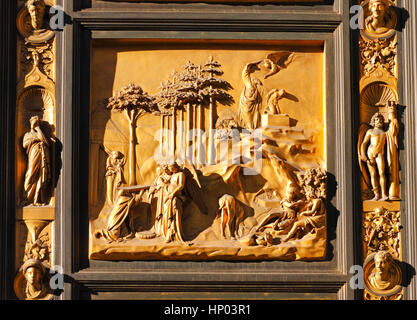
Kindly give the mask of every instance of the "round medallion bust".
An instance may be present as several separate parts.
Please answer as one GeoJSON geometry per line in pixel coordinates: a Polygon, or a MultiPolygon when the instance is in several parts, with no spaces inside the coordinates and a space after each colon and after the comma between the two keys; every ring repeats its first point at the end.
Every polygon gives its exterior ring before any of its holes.
{"type": "Polygon", "coordinates": [[[397,15],[394,9],[393,3],[388,0],[367,0],[362,4],[364,17],[364,25],[361,31],[362,36],[369,39],[374,39],[389,38],[394,35],[396,26],[398,22],[397,15]]]}
{"type": "Polygon", "coordinates": [[[366,289],[371,293],[377,296],[391,296],[399,292],[402,288],[401,284],[402,282],[402,271],[398,261],[394,259],[390,253],[386,251],[379,251],[368,256],[364,263],[364,280],[366,289]]]}
{"type": "Polygon", "coordinates": [[[49,287],[47,271],[45,265],[41,261],[34,259],[28,259],[22,266],[19,271],[15,278],[14,283],[14,290],[17,297],[21,300],[51,300],[53,296],[49,287]]]}
{"type": "Polygon", "coordinates": [[[20,10],[17,16],[16,22],[18,31],[25,39],[25,41],[32,43],[42,43],[46,42],[54,37],[55,32],[49,28],[49,9],[53,4],[51,0],[28,0],[24,6],[20,10]]]}

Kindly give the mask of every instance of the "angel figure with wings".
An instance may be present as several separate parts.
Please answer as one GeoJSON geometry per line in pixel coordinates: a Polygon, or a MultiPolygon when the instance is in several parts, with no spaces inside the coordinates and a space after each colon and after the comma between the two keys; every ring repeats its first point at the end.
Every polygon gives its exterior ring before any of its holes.
{"type": "Polygon", "coordinates": [[[284,51],[282,52],[277,52],[269,54],[265,59],[246,64],[242,72],[242,79],[244,84],[244,88],[241,94],[239,110],[239,119],[241,127],[248,129],[257,129],[260,125],[261,119],[260,114],[262,110],[262,95],[263,85],[261,81],[252,75],[256,70],[266,69],[268,71],[264,78],[265,79],[274,75],[283,69],[284,69],[293,61],[294,53],[284,51]]]}
{"type": "Polygon", "coordinates": [[[367,124],[362,124],[359,131],[358,148],[358,155],[360,168],[365,184],[373,191],[374,195],[373,200],[377,200],[384,201],[389,199],[394,200],[399,198],[398,146],[397,139],[399,128],[398,121],[396,115],[396,102],[388,102],[389,120],[390,120],[388,130],[384,131],[384,118],[382,114],[378,112],[373,115],[371,119],[370,126],[367,124]],[[387,182],[385,170],[387,164],[388,165],[390,174],[389,185],[389,193],[386,188],[387,182]],[[365,161],[369,171],[369,175],[363,164],[365,161]]]}

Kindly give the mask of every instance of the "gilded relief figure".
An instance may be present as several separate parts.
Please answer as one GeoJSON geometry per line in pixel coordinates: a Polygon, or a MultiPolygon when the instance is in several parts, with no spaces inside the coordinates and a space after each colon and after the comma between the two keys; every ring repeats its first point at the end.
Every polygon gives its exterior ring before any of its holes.
{"type": "Polygon", "coordinates": [[[48,201],[48,194],[51,182],[51,157],[50,148],[51,144],[48,138],[44,134],[40,126],[40,120],[38,116],[35,116],[30,119],[31,131],[25,134],[23,138],[23,147],[26,151],[28,156],[27,168],[25,176],[24,189],[27,203],[37,205],[45,205],[48,201]]]}
{"type": "Polygon", "coordinates": [[[365,32],[370,35],[377,36],[382,36],[388,33],[395,28],[396,24],[396,19],[395,12],[391,11],[391,6],[388,0],[370,0],[368,8],[371,14],[365,20],[365,32]]]}
{"type": "Polygon", "coordinates": [[[396,112],[396,106],[395,102],[388,102],[388,108],[390,121],[388,130],[384,132],[384,116],[380,113],[376,113],[372,116],[370,124],[371,128],[366,131],[368,127],[366,124],[361,126],[358,148],[359,158],[359,162],[364,180],[368,187],[371,187],[374,194],[373,200],[377,200],[384,201],[389,199],[394,200],[399,199],[399,179],[398,146],[397,139],[399,128],[396,112]],[[385,170],[387,164],[390,172],[389,187],[389,194],[387,191],[387,180],[385,170]],[[361,162],[366,162],[370,175],[370,181],[367,173],[361,162]]]}
{"type": "Polygon", "coordinates": [[[281,208],[282,210],[282,214],[280,218],[275,221],[273,228],[274,230],[283,231],[287,230],[292,227],[297,217],[297,213],[302,205],[303,205],[305,201],[301,199],[297,200],[299,193],[297,189],[293,184],[294,183],[288,182],[286,189],[286,197],[280,201],[281,208]]]}
{"type": "Polygon", "coordinates": [[[151,203],[155,218],[153,228],[147,232],[137,233],[136,237],[140,239],[151,239],[157,237],[161,237],[166,244],[175,241],[185,243],[182,229],[182,215],[184,210],[191,200],[196,204],[201,213],[207,214],[207,208],[204,201],[204,197],[196,171],[192,165],[188,167],[181,168],[175,161],[174,163],[168,163],[160,164],[157,169],[157,177],[151,185],[148,192],[148,199],[151,203]]]}
{"type": "Polygon", "coordinates": [[[46,300],[52,298],[52,291],[47,282],[49,278],[47,270],[50,259],[50,240],[48,232],[41,233],[48,223],[47,221],[37,220],[26,220],[25,223],[28,229],[28,234],[29,238],[25,246],[25,250],[22,264],[14,280],[14,290],[17,297],[21,300],[46,300]]]}
{"type": "Polygon", "coordinates": [[[366,284],[371,291],[380,294],[380,295],[386,293],[389,295],[396,293],[400,288],[401,278],[402,278],[401,271],[399,267],[390,253],[386,251],[379,251],[373,255],[373,261],[374,267],[373,271],[369,274],[366,280],[366,284]]]}
{"type": "MultiPolygon", "coordinates": [[[[244,88],[241,94],[239,106],[239,120],[241,127],[248,129],[255,129],[260,127],[261,122],[262,102],[263,98],[262,97],[263,85],[261,81],[252,75],[256,70],[265,70],[267,71],[263,78],[266,79],[276,74],[280,71],[288,67],[288,66],[294,59],[294,53],[283,51],[268,54],[265,59],[246,64],[242,72],[242,77],[244,88]]],[[[284,96],[284,91],[280,93],[284,96]]]]}
{"type": "Polygon", "coordinates": [[[44,0],[28,0],[26,4],[26,6],[31,18],[31,25],[34,30],[39,30],[43,28],[44,24],[45,10],[46,8],[44,0]]]}
{"type": "Polygon", "coordinates": [[[96,230],[95,237],[99,238],[103,237],[107,242],[122,241],[135,238],[135,234],[134,219],[132,209],[136,207],[142,200],[144,194],[147,187],[144,186],[130,189],[128,188],[120,188],[117,195],[113,208],[108,218],[106,228],[100,230],[96,230]],[[123,237],[123,228],[126,228],[126,235],[123,237]]]}
{"type": "Polygon", "coordinates": [[[160,231],[161,231],[161,235],[166,243],[176,240],[184,243],[182,229],[182,218],[184,197],[182,192],[185,185],[185,174],[180,169],[176,163],[166,166],[166,174],[170,176],[170,179],[166,183],[163,189],[164,190],[163,199],[163,213],[160,231]]]}
{"type": "Polygon", "coordinates": [[[323,168],[314,168],[298,174],[299,183],[297,186],[293,181],[289,181],[286,188],[286,196],[280,202],[280,210],[276,211],[273,210],[262,218],[256,228],[251,231],[250,235],[254,235],[263,238],[268,231],[273,236],[279,236],[282,242],[286,242],[293,238],[298,241],[308,234],[318,234],[318,230],[324,228],[326,223],[326,205],[325,207],[327,173],[323,168]],[[276,219],[274,223],[270,222],[276,219]]]}
{"type": "Polygon", "coordinates": [[[281,111],[279,107],[279,100],[281,100],[286,94],[285,90],[283,89],[272,89],[268,94],[266,99],[267,103],[264,113],[275,115],[281,113],[281,111]]]}
{"type": "Polygon", "coordinates": [[[220,219],[221,227],[221,235],[223,239],[228,238],[235,239],[239,237],[239,226],[242,221],[244,213],[243,209],[234,197],[228,194],[226,194],[219,198],[219,207],[217,215],[220,219]]]}
{"type": "Polygon", "coordinates": [[[389,200],[386,191],[385,162],[385,154],[386,134],[383,129],[384,121],[384,116],[380,113],[375,113],[371,119],[370,125],[373,127],[367,131],[360,148],[360,161],[366,162],[370,173],[372,189],[375,196],[373,200],[389,200]]]}
{"type": "Polygon", "coordinates": [[[106,191],[107,198],[107,202],[112,205],[114,203],[118,188],[124,183],[123,168],[126,161],[123,154],[118,151],[114,151],[109,154],[106,165],[106,175],[107,193],[106,191]]]}
{"type": "Polygon", "coordinates": [[[23,274],[26,281],[25,294],[27,300],[38,300],[44,298],[51,293],[44,281],[46,275],[46,271],[44,266],[40,260],[30,259],[23,264],[22,269],[23,274]]]}
{"type": "Polygon", "coordinates": [[[400,192],[399,169],[398,140],[399,128],[399,122],[397,116],[397,104],[394,102],[388,102],[388,113],[389,127],[387,131],[387,160],[389,168],[390,177],[389,186],[389,196],[390,200],[395,200],[400,199],[400,192]]]}
{"type": "Polygon", "coordinates": [[[53,29],[52,31],[49,26],[48,15],[47,13],[51,5],[52,1],[50,0],[27,0],[24,7],[18,12],[16,20],[18,32],[24,37],[25,41],[25,45],[30,44],[46,44],[49,40],[53,38],[55,34],[53,29]]]}
{"type": "Polygon", "coordinates": [[[280,51],[278,52],[271,53],[266,56],[266,57],[262,62],[262,67],[268,71],[266,75],[265,74],[264,79],[266,79],[276,74],[280,71],[288,67],[289,64],[294,61],[295,55],[295,53],[287,51],[280,51]]]}
{"type": "Polygon", "coordinates": [[[326,208],[325,204],[326,192],[326,183],[327,175],[324,169],[318,168],[309,170],[300,178],[301,182],[302,190],[306,198],[306,206],[302,212],[300,212],[296,220],[287,235],[282,241],[286,242],[296,235],[296,239],[300,239],[308,233],[315,233],[320,228],[324,227],[326,222],[326,208]],[[297,235],[299,231],[302,235],[297,235]]]}
{"type": "Polygon", "coordinates": [[[263,61],[259,61],[250,63],[245,66],[242,72],[242,79],[244,84],[244,88],[241,94],[240,100],[239,111],[239,118],[240,124],[243,128],[250,129],[257,129],[260,125],[260,114],[262,107],[262,95],[263,85],[261,81],[257,78],[251,75],[253,73],[257,70],[261,70],[258,65],[263,61]]]}
{"type": "Polygon", "coordinates": [[[159,165],[156,170],[157,170],[157,176],[150,188],[148,192],[148,198],[151,203],[154,199],[154,207],[153,211],[155,212],[154,230],[155,234],[162,235],[163,233],[163,229],[164,195],[164,187],[169,183],[171,176],[165,165],[159,165]]]}

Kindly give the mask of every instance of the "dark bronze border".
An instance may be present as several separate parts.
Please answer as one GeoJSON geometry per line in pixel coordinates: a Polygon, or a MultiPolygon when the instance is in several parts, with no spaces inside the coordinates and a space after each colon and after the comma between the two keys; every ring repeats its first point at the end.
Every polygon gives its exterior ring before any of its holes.
{"type": "Polygon", "coordinates": [[[56,262],[64,267],[67,283],[62,298],[83,298],[87,292],[159,291],[194,292],[201,288],[208,292],[232,292],[244,287],[247,292],[290,292],[326,294],[335,293],[340,299],[353,298],[353,291],[348,288],[349,268],[354,262],[352,246],[355,237],[353,233],[352,160],[349,153],[345,156],[345,150],[352,150],[351,123],[350,55],[349,50],[350,32],[348,28],[349,7],[345,1],[338,0],[338,7],[343,13],[333,11],[320,15],[320,7],[303,8],[291,15],[263,10],[255,13],[245,6],[237,7],[234,12],[212,13],[203,10],[179,13],[169,12],[124,11],[116,13],[90,9],[75,11],[71,3],[66,2],[65,10],[71,21],[62,33],[57,35],[57,135],[63,144],[63,170],[57,192],[56,241],[56,262]],[[330,144],[336,146],[335,155],[339,158],[331,159],[329,166],[338,183],[337,194],[331,204],[340,212],[336,225],[337,238],[332,240],[334,256],[330,256],[328,261],[315,263],[297,262],[288,263],[279,261],[247,263],[166,261],[157,263],[150,261],[116,262],[88,260],[88,226],[86,178],[89,170],[84,164],[88,149],[89,72],[90,44],[92,38],[168,38],[203,37],[224,39],[311,39],[324,40],[328,69],[326,77],[330,92],[327,104],[331,109],[331,116],[328,121],[330,144]]]}
{"type": "Polygon", "coordinates": [[[15,232],[14,215],[14,151],[14,127],[16,96],[16,35],[15,18],[17,10],[15,1],[1,1],[0,6],[0,38],[2,42],[0,46],[0,157],[0,285],[0,299],[14,299],[15,297],[13,290],[13,281],[15,273],[14,266],[14,236],[15,232]]]}

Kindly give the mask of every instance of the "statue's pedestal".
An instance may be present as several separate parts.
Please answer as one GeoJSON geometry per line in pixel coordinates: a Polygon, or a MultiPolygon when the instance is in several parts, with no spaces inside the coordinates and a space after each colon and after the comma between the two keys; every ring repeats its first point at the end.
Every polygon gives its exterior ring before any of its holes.
{"type": "Polygon", "coordinates": [[[363,202],[363,211],[366,212],[370,212],[374,211],[378,208],[384,208],[388,210],[388,211],[397,212],[401,210],[401,201],[383,201],[367,200],[363,202]]]}
{"type": "Polygon", "coordinates": [[[16,218],[19,220],[48,220],[53,221],[55,218],[55,208],[51,206],[25,206],[27,207],[23,207],[17,208],[16,213],[16,218]]]}
{"type": "Polygon", "coordinates": [[[274,114],[262,114],[261,123],[262,123],[262,127],[275,126],[284,126],[289,127],[290,125],[290,118],[288,115],[280,114],[272,115],[274,114]]]}

